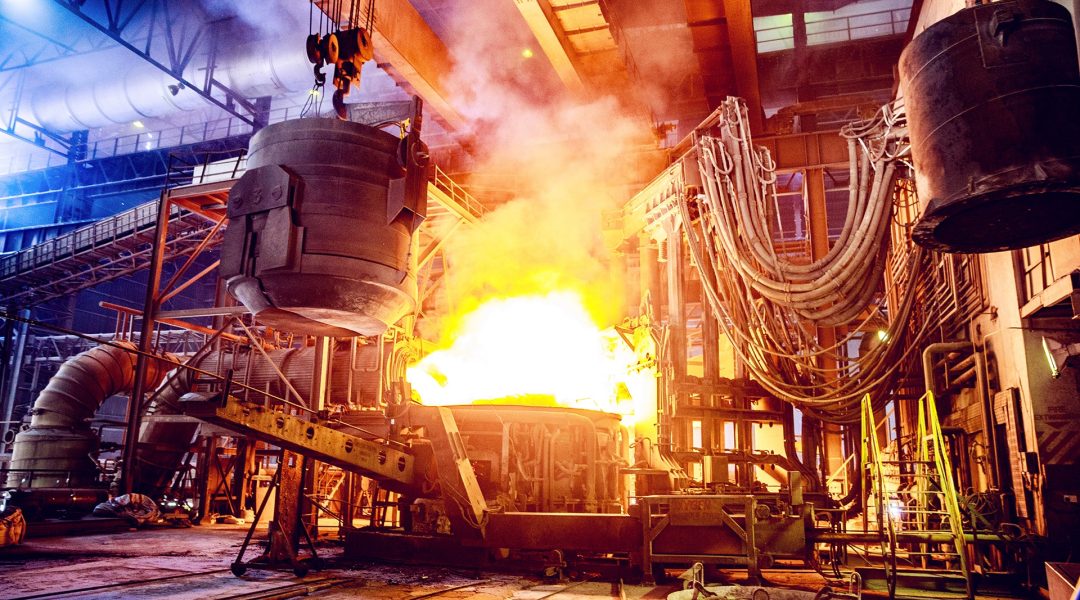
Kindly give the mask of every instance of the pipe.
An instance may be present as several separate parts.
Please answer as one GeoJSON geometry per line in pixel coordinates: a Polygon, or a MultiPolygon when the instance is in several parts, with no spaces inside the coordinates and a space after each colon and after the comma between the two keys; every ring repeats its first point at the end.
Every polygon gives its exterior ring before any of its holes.
{"type": "MultiPolygon", "coordinates": [[[[63,132],[104,127],[210,107],[207,101],[192,90],[178,88],[176,79],[146,63],[139,62],[107,78],[87,78],[65,85],[44,85],[29,91],[30,106],[37,123],[52,131],[63,132]]],[[[311,85],[311,67],[302,50],[302,38],[275,44],[259,43],[249,44],[229,53],[219,55],[216,76],[244,97],[300,92],[311,85]]],[[[190,81],[201,80],[203,74],[194,72],[194,63],[184,75],[190,81]]]]}
{"type": "MultiPolygon", "coordinates": [[[[136,346],[129,342],[117,342],[90,349],[66,361],[37,397],[30,411],[31,417],[29,428],[16,435],[13,446],[10,468],[21,472],[9,473],[6,487],[91,487],[95,482],[98,474],[95,463],[88,457],[97,450],[98,439],[87,424],[103,402],[112,395],[130,393],[134,385],[135,366],[137,359],[136,346]]],[[[169,363],[164,360],[148,361],[147,384],[157,385],[163,377],[169,363]]]]}
{"type": "MultiPolygon", "coordinates": [[[[808,538],[814,543],[853,544],[870,544],[883,542],[882,534],[875,532],[838,532],[817,530],[808,532],[808,538]]],[[[898,531],[896,535],[898,543],[941,543],[952,542],[955,538],[951,532],[920,532],[898,531]]],[[[980,531],[976,534],[969,532],[964,532],[964,541],[968,543],[987,542],[1003,542],[1011,540],[997,533],[980,531]]]]}
{"type": "MultiPolygon", "coordinates": [[[[166,492],[200,424],[197,420],[154,419],[163,416],[182,415],[179,398],[196,386],[196,373],[190,369],[180,368],[172,371],[152,397],[139,436],[139,450],[134,481],[141,493],[156,497],[166,492]]],[[[213,351],[190,359],[186,366],[223,374],[232,371],[234,380],[278,397],[285,397],[288,391],[278,372],[284,375],[301,396],[292,400],[308,406],[314,368],[315,348],[303,347],[267,351],[268,362],[260,354],[253,361],[251,352],[238,353],[213,351]]],[[[346,394],[348,390],[349,368],[332,368],[329,404],[374,406],[373,391],[376,387],[381,370],[354,369],[358,384],[352,388],[360,393],[357,403],[346,394]]],[[[335,351],[332,359],[336,365],[350,365],[350,349],[335,351]]],[[[358,353],[366,357],[378,352],[377,344],[358,347],[358,353]]],[[[246,399],[258,400],[256,392],[235,392],[246,399]]]]}
{"type": "Polygon", "coordinates": [[[794,417],[794,406],[788,402],[784,402],[782,426],[784,434],[784,450],[787,458],[804,477],[807,491],[815,491],[821,488],[820,478],[815,470],[802,462],[799,458],[795,444],[794,417]]]}
{"type": "Polygon", "coordinates": [[[861,468],[861,449],[857,443],[856,459],[856,463],[860,465],[858,476],[854,478],[853,483],[846,495],[838,500],[837,504],[844,509],[841,518],[846,521],[857,517],[862,514],[864,506],[862,499],[862,489],[864,477],[861,468]]]}
{"type": "MultiPolygon", "coordinates": [[[[973,367],[975,362],[974,351],[972,354],[964,358],[951,367],[949,371],[965,373],[973,367]]],[[[954,377],[954,381],[960,378],[960,376],[954,377]]]]}
{"type": "MultiPolygon", "coordinates": [[[[188,369],[178,368],[169,372],[167,376],[151,397],[149,406],[141,421],[134,466],[133,489],[156,499],[166,493],[181,462],[197,432],[200,423],[196,420],[167,420],[154,418],[167,416],[180,415],[179,398],[190,391],[194,383],[195,373],[188,369]]],[[[197,367],[203,362],[197,357],[187,363],[197,367]]]]}
{"type": "MultiPolygon", "coordinates": [[[[96,462],[90,457],[97,451],[98,438],[87,424],[105,399],[113,395],[132,392],[138,347],[130,342],[117,342],[93,348],[66,361],[34,402],[30,427],[16,436],[10,468],[19,472],[9,473],[6,488],[94,487],[97,477],[96,462]],[[43,471],[30,477],[29,470],[43,471]]],[[[151,417],[140,427],[135,480],[140,492],[155,497],[165,492],[199,425],[197,421],[151,418],[181,414],[178,399],[195,385],[195,372],[189,369],[177,368],[166,374],[178,361],[171,357],[148,362],[147,386],[156,388],[147,411],[151,417]]],[[[278,369],[297,387],[306,404],[313,370],[314,349],[304,347],[269,352],[272,365],[261,359],[255,360],[245,383],[278,396],[285,396],[278,369]]],[[[211,352],[188,361],[187,366],[223,373],[246,373],[251,354],[211,352]]],[[[348,369],[335,369],[333,389],[344,390],[348,369]]],[[[360,381],[360,391],[373,388],[370,379],[380,373],[376,371],[360,381]]],[[[333,397],[334,404],[355,404],[339,394],[333,397]]],[[[335,353],[335,361],[349,360],[346,350],[335,353]]],[[[365,405],[370,399],[362,395],[358,400],[365,405]]]]}
{"type": "Polygon", "coordinates": [[[932,393],[936,396],[934,377],[934,369],[933,356],[940,353],[955,352],[966,350],[970,350],[973,345],[969,342],[940,342],[930,344],[923,350],[922,357],[924,376],[924,387],[926,391],[932,393]]]}
{"type": "Polygon", "coordinates": [[[949,386],[943,391],[946,393],[955,393],[966,387],[969,382],[976,378],[975,367],[970,367],[952,379],[949,386]]]}
{"type": "Polygon", "coordinates": [[[982,408],[982,419],[988,454],[987,459],[990,465],[988,470],[989,480],[989,489],[998,489],[1001,480],[997,453],[996,430],[994,424],[992,402],[989,391],[986,375],[986,359],[983,350],[978,350],[974,352],[975,359],[976,387],[982,408]]]}
{"type": "MultiPolygon", "coordinates": [[[[145,119],[159,118],[180,112],[211,108],[205,99],[192,91],[177,87],[176,79],[140,60],[125,69],[116,65],[130,62],[131,58],[119,50],[114,57],[100,54],[68,67],[94,72],[109,64],[107,77],[85,77],[69,83],[51,83],[34,87],[26,92],[27,106],[38,124],[57,134],[131,123],[145,119]]],[[[231,47],[228,52],[219,52],[215,61],[214,77],[242,96],[249,98],[306,93],[314,82],[311,65],[303,48],[303,35],[291,39],[262,40],[231,47]]],[[[377,98],[397,90],[395,82],[372,61],[363,66],[363,96],[377,98]]],[[[189,81],[203,81],[205,63],[196,57],[183,75],[189,81]]]]}

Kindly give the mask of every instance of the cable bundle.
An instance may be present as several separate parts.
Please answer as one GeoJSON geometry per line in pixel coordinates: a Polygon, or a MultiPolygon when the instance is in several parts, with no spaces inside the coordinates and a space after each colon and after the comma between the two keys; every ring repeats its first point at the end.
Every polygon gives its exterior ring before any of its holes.
{"type": "Polygon", "coordinates": [[[915,296],[914,275],[926,257],[920,249],[910,253],[891,294],[882,293],[889,237],[894,175],[898,160],[907,150],[903,113],[886,104],[874,119],[845,126],[841,133],[848,141],[850,168],[850,192],[845,222],[838,239],[826,255],[808,264],[798,264],[777,253],[767,224],[778,211],[775,166],[767,149],[753,146],[745,104],[738,98],[727,98],[718,124],[705,135],[696,135],[696,154],[702,181],[702,193],[695,198],[680,197],[680,208],[693,262],[700,275],[706,297],[720,325],[755,378],[773,394],[798,406],[809,415],[831,422],[857,423],[861,396],[891,383],[913,347],[907,325],[915,296]],[[884,324],[879,341],[854,360],[837,351],[884,324]],[[847,326],[850,332],[835,344],[824,348],[818,341],[818,327],[847,326]],[[822,367],[823,359],[832,359],[839,368],[822,367]],[[889,297],[897,299],[896,306],[886,306],[889,297]]]}

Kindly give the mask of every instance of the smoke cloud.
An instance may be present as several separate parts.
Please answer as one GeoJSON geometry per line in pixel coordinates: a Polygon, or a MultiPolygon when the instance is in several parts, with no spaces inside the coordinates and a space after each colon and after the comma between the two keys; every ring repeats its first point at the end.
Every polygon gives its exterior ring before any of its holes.
{"type": "MultiPolygon", "coordinates": [[[[463,315],[490,298],[568,291],[580,293],[594,319],[601,323],[610,322],[622,314],[623,286],[602,239],[601,214],[625,201],[618,184],[627,180],[627,152],[652,140],[646,121],[613,96],[582,98],[571,95],[558,79],[514,5],[498,0],[474,0],[459,4],[450,19],[447,43],[456,63],[448,81],[456,107],[469,120],[480,157],[473,171],[477,180],[495,179],[512,182],[513,199],[489,213],[480,224],[458,230],[447,242],[445,252],[450,267],[446,282],[451,314],[463,315]]],[[[445,335],[454,336],[454,318],[443,323],[445,335]]]]}

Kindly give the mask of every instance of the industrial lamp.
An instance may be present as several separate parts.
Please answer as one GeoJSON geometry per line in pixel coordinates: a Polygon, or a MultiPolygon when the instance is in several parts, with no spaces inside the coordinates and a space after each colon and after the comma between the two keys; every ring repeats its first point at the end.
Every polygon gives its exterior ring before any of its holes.
{"type": "Polygon", "coordinates": [[[1042,345],[1045,356],[1050,367],[1051,375],[1055,379],[1060,377],[1062,369],[1075,362],[1075,357],[1080,355],[1080,342],[1066,344],[1044,336],[1042,339],[1042,345]]]}

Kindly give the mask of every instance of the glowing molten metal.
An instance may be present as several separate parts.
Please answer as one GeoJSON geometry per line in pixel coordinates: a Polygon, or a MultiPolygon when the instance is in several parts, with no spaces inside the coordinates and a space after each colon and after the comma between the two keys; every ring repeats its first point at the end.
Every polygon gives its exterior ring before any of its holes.
{"type": "Polygon", "coordinates": [[[634,404],[645,398],[652,375],[634,372],[637,359],[633,351],[613,329],[602,330],[590,316],[578,294],[569,291],[489,300],[463,318],[450,347],[432,352],[408,370],[407,378],[425,405],[470,404],[479,401],[497,401],[508,404],[523,400],[534,402],[536,397],[548,397],[561,406],[607,411],[624,415],[624,424],[644,417],[634,404]]]}

